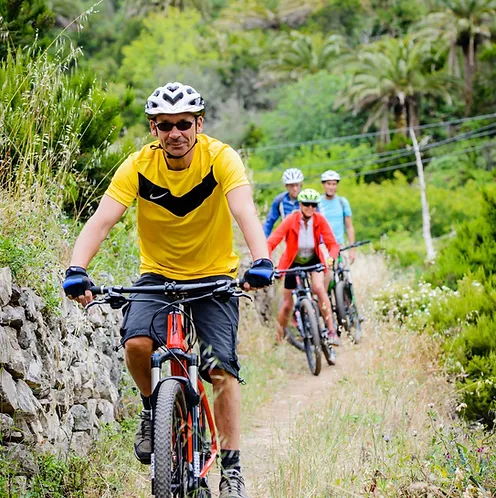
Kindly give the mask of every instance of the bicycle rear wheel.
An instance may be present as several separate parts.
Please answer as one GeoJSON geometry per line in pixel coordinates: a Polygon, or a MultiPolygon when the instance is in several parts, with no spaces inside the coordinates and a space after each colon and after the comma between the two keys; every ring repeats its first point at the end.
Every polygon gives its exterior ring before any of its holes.
{"type": "Polygon", "coordinates": [[[355,344],[357,344],[361,341],[362,335],[361,324],[361,320],[358,311],[355,296],[354,298],[352,287],[348,284],[345,290],[345,300],[347,307],[348,311],[347,318],[348,316],[349,333],[350,337],[355,344]]]}
{"type": "Polygon", "coordinates": [[[313,375],[319,375],[321,368],[321,355],[320,334],[317,319],[313,305],[308,298],[303,298],[300,303],[300,309],[303,326],[305,330],[305,336],[304,340],[305,350],[310,370],[313,375]]]}
{"type": "Polygon", "coordinates": [[[313,303],[317,319],[319,331],[321,349],[328,364],[332,366],[336,364],[336,352],[333,346],[329,343],[328,332],[324,320],[321,314],[318,306],[315,300],[313,303]]]}
{"type": "Polygon", "coordinates": [[[341,335],[342,330],[349,331],[349,325],[347,317],[347,307],[345,297],[345,291],[346,283],[343,281],[338,281],[336,285],[334,290],[335,296],[336,312],[336,316],[338,327],[338,335],[341,335]]]}
{"type": "Polygon", "coordinates": [[[156,498],[182,498],[187,495],[188,481],[187,438],[187,413],[183,390],[180,382],[173,379],[167,379],[160,385],[154,414],[153,427],[153,456],[152,460],[153,494],[156,498]]]}

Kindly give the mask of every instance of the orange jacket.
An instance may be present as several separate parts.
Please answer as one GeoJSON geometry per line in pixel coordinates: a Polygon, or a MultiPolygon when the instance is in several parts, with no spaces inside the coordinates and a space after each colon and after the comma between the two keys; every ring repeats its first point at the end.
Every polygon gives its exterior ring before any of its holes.
{"type": "MultiPolygon", "coordinates": [[[[268,246],[270,254],[285,237],[286,243],[286,248],[278,264],[278,269],[285,269],[289,268],[296,258],[298,251],[298,241],[302,215],[300,211],[296,211],[286,217],[268,239],[268,246]]],[[[339,246],[325,217],[319,213],[313,214],[313,228],[315,244],[315,253],[323,264],[326,264],[324,257],[320,249],[319,245],[322,241],[328,249],[330,255],[333,259],[337,258],[339,251],[339,246]]]]}

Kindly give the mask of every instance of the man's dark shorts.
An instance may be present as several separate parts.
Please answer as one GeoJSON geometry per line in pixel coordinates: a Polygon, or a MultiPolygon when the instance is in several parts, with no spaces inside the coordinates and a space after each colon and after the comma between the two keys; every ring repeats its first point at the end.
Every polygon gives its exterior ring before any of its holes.
{"type": "MultiPolygon", "coordinates": [[[[297,285],[296,279],[296,275],[294,273],[285,275],[284,284],[284,288],[290,290],[296,289],[297,285]]],[[[310,266],[315,265],[321,263],[320,259],[315,255],[311,260],[304,264],[301,264],[293,262],[290,268],[294,268],[300,266],[310,266]]]]}
{"type": "MultiPolygon", "coordinates": [[[[206,380],[211,382],[209,372],[214,368],[218,368],[229,373],[238,379],[240,367],[236,351],[239,316],[239,298],[231,298],[226,302],[222,302],[212,299],[204,299],[190,302],[191,312],[199,342],[201,359],[200,374],[206,380]]],[[[156,312],[172,299],[162,295],[135,294],[130,297],[142,298],[153,297],[156,302],[133,302],[126,305],[123,310],[124,316],[121,328],[122,344],[132,337],[147,336],[154,338],[155,348],[159,346],[157,340],[150,333],[150,323],[156,312]]],[[[145,273],[136,281],[135,286],[159,285],[173,281],[160,275],[149,273],[145,273]]],[[[153,328],[165,344],[166,333],[168,309],[158,314],[153,321],[153,328]]],[[[229,278],[225,276],[216,276],[184,281],[175,281],[180,284],[206,282],[229,278]]]]}

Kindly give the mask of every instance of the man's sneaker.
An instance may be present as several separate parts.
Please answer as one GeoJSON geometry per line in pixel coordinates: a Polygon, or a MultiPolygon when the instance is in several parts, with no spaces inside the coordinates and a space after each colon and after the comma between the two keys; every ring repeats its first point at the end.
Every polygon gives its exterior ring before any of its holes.
{"type": "Polygon", "coordinates": [[[152,448],[152,431],[151,410],[143,410],[140,414],[141,419],[139,423],[134,442],[134,449],[137,459],[143,464],[150,464],[152,448]]]}
{"type": "Polygon", "coordinates": [[[328,334],[329,343],[332,345],[337,346],[341,346],[341,340],[336,333],[337,332],[331,331],[328,334]]]}
{"type": "Polygon", "coordinates": [[[236,469],[229,469],[222,472],[222,474],[219,486],[219,492],[220,490],[219,498],[247,498],[244,481],[240,471],[236,469]]]}

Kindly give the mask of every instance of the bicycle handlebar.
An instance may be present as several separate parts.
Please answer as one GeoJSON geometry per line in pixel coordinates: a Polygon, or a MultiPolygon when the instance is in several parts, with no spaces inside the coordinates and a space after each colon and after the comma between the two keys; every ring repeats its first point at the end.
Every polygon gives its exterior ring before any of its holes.
{"type": "Polygon", "coordinates": [[[371,242],[370,240],[365,240],[357,242],[356,242],[353,244],[340,248],[340,252],[341,252],[357,247],[367,244],[371,242]]]}
{"type": "Polygon", "coordinates": [[[274,271],[274,276],[279,277],[285,274],[290,273],[307,272],[311,272],[315,271],[320,272],[325,270],[326,266],[321,263],[316,264],[308,266],[295,267],[287,269],[279,269],[274,271]]]}
{"type": "Polygon", "coordinates": [[[167,282],[162,285],[142,286],[132,286],[130,287],[116,286],[107,287],[103,286],[93,286],[89,289],[93,295],[106,294],[123,294],[127,293],[144,294],[160,294],[172,296],[177,295],[185,295],[192,294],[196,292],[200,293],[207,291],[226,291],[226,293],[233,288],[240,287],[240,281],[237,279],[223,279],[212,282],[205,282],[186,284],[178,284],[175,282],[167,282]]]}

